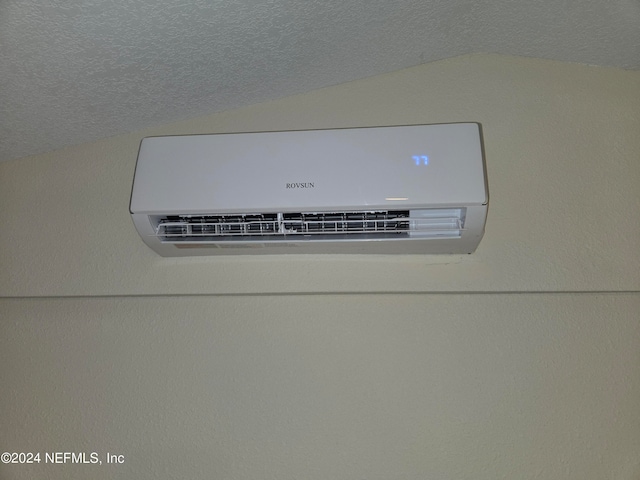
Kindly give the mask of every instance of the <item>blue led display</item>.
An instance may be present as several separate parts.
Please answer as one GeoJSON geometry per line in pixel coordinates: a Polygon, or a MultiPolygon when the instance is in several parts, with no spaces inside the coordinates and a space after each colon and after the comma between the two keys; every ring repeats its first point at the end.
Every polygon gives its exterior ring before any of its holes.
{"type": "Polygon", "coordinates": [[[429,157],[425,155],[414,155],[412,157],[415,163],[415,165],[428,165],[429,163],[429,157]]]}

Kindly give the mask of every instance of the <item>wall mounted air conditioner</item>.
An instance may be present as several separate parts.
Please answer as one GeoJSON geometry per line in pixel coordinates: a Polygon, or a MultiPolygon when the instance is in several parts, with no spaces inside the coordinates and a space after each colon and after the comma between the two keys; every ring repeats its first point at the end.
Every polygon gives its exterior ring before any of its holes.
{"type": "Polygon", "coordinates": [[[321,130],[151,137],[141,140],[130,205],[133,221],[144,242],[162,256],[178,256],[224,254],[301,253],[410,253],[433,254],[472,253],[483,236],[488,200],[480,128],[476,123],[356,128],[321,130]]]}

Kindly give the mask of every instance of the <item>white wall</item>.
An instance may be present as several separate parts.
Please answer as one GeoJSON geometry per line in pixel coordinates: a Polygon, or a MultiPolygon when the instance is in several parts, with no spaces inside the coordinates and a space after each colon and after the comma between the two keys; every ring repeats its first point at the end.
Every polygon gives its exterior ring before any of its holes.
{"type": "Polygon", "coordinates": [[[640,321],[640,296],[629,294],[594,294],[364,295],[321,295],[50,299],[8,299],[1,304],[6,316],[0,338],[1,382],[0,450],[82,450],[125,454],[123,466],[43,465],[0,465],[1,479],[262,479],[470,479],[637,480],[640,476],[640,321]]]}
{"type": "Polygon", "coordinates": [[[23,296],[297,292],[578,291],[640,290],[640,221],[637,213],[640,207],[640,73],[529,59],[481,55],[457,58],[234,111],[0,165],[0,205],[11,207],[0,209],[0,264],[11,274],[0,276],[0,290],[4,295],[23,296]],[[283,269],[283,258],[219,258],[189,261],[160,258],[142,244],[131,225],[128,204],[139,141],[143,135],[396,124],[449,122],[476,121],[483,125],[491,202],[485,238],[475,255],[455,257],[289,257],[283,269]]]}
{"type": "Polygon", "coordinates": [[[125,454],[126,465],[102,467],[76,465],[0,466],[0,479],[151,478],[399,478],[452,478],[640,479],[640,73],[513,57],[474,54],[296,96],[0,165],[0,308],[0,451],[107,451],[125,454]],[[162,259],[145,247],[132,226],[127,207],[138,144],[144,135],[440,122],[477,121],[483,125],[491,200],[486,236],[475,255],[459,256],[299,256],[162,259]]]}

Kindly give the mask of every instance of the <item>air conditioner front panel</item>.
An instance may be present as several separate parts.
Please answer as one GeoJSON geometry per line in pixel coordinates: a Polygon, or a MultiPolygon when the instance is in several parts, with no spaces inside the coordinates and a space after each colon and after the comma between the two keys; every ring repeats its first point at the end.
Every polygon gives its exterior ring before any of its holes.
{"type": "Polygon", "coordinates": [[[364,207],[387,208],[416,208],[422,205],[480,205],[487,201],[484,184],[476,180],[483,177],[483,163],[477,124],[358,128],[331,130],[161,137],[150,137],[142,141],[136,171],[136,177],[131,203],[131,211],[152,214],[175,213],[209,213],[214,205],[215,211],[230,213],[261,211],[275,211],[356,210],[364,207]]]}

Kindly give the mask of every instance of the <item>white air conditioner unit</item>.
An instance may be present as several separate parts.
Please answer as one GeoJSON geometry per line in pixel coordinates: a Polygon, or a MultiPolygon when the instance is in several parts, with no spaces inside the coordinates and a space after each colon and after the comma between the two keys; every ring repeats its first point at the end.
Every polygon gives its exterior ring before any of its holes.
{"type": "Polygon", "coordinates": [[[488,202],[480,129],[476,123],[356,128],[321,130],[152,137],[141,140],[130,205],[133,221],[144,242],[162,256],[179,256],[225,254],[300,253],[403,253],[446,254],[474,252],[483,235],[488,202]]]}

